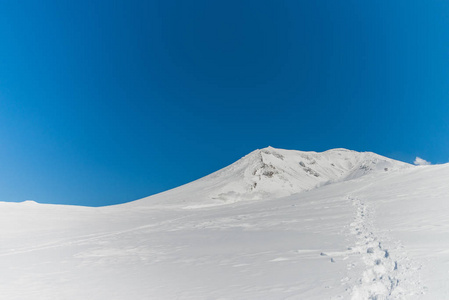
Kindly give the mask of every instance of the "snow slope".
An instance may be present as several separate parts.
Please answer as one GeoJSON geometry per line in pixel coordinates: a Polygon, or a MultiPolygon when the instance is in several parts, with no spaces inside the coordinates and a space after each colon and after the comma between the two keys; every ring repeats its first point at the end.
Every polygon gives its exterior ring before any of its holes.
{"type": "Polygon", "coordinates": [[[24,203],[0,203],[0,299],[449,299],[449,259],[449,183],[449,165],[415,167],[373,154],[337,149],[320,153],[292,151],[269,148],[253,152],[232,165],[204,178],[171,191],[126,204],[99,208],[78,207],[24,203]]]}
{"type": "Polygon", "coordinates": [[[283,197],[309,190],[328,184],[358,178],[368,174],[389,172],[413,166],[369,152],[359,152],[342,149],[334,149],[320,153],[277,149],[270,147],[254,151],[233,164],[199,180],[169,191],[134,202],[135,205],[182,205],[193,208],[226,204],[244,200],[253,200],[283,197]]]}

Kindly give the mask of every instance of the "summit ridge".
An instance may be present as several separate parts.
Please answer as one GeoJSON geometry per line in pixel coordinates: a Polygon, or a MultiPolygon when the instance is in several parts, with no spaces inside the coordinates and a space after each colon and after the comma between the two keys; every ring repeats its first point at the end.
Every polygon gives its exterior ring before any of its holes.
{"type": "Polygon", "coordinates": [[[401,169],[412,167],[412,165],[398,161],[370,152],[359,152],[341,148],[333,149],[322,152],[277,149],[269,146],[262,149],[255,150],[228,166],[209,175],[195,181],[169,191],[142,199],[145,201],[170,203],[175,200],[184,199],[183,195],[196,195],[180,202],[195,206],[200,205],[206,206],[232,203],[247,200],[253,200],[283,197],[317,188],[325,185],[348,180],[356,179],[366,175],[392,172],[401,169]]]}

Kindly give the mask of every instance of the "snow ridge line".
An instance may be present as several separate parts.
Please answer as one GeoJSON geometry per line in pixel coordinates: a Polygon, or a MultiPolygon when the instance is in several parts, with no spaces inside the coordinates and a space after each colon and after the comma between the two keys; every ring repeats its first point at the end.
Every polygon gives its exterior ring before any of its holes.
{"type": "MultiPolygon", "coordinates": [[[[353,287],[351,295],[353,300],[360,299],[378,300],[383,299],[403,299],[406,294],[410,295],[409,291],[404,290],[402,286],[402,281],[411,275],[409,271],[399,271],[402,267],[397,259],[395,259],[389,249],[385,247],[383,242],[377,234],[373,222],[374,211],[365,202],[355,197],[347,197],[356,208],[357,212],[353,222],[350,225],[352,234],[356,235],[356,246],[349,249],[355,253],[361,254],[365,267],[362,276],[353,287]]],[[[414,280],[409,280],[416,284],[418,282],[414,280]]]]}

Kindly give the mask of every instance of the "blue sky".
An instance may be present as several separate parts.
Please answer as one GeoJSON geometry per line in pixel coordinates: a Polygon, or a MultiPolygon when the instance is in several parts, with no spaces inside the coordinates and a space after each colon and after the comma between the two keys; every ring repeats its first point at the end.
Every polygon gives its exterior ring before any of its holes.
{"type": "Polygon", "coordinates": [[[370,151],[408,162],[419,156],[434,163],[449,162],[449,1],[254,1],[238,0],[216,1],[203,0],[113,1],[23,1],[0,2],[0,201],[23,201],[29,199],[39,202],[98,206],[131,201],[187,183],[226,166],[255,149],[270,145],[278,148],[320,151],[340,147],[361,151],[370,151]]]}

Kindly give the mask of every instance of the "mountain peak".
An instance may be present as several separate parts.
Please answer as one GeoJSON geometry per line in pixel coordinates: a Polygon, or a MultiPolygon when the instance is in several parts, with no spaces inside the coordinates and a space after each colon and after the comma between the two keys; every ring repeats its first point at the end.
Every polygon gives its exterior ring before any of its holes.
{"type": "Polygon", "coordinates": [[[282,197],[309,190],[328,184],[357,178],[374,173],[384,173],[403,168],[411,167],[411,165],[384,157],[371,152],[359,152],[341,148],[333,149],[322,152],[308,152],[292,150],[277,149],[270,146],[252,152],[229,166],[198,180],[175,189],[149,198],[161,197],[170,202],[170,198],[175,199],[182,198],[182,194],[190,195],[190,199],[196,199],[204,205],[214,205],[234,202],[244,200],[252,200],[282,197]]]}

